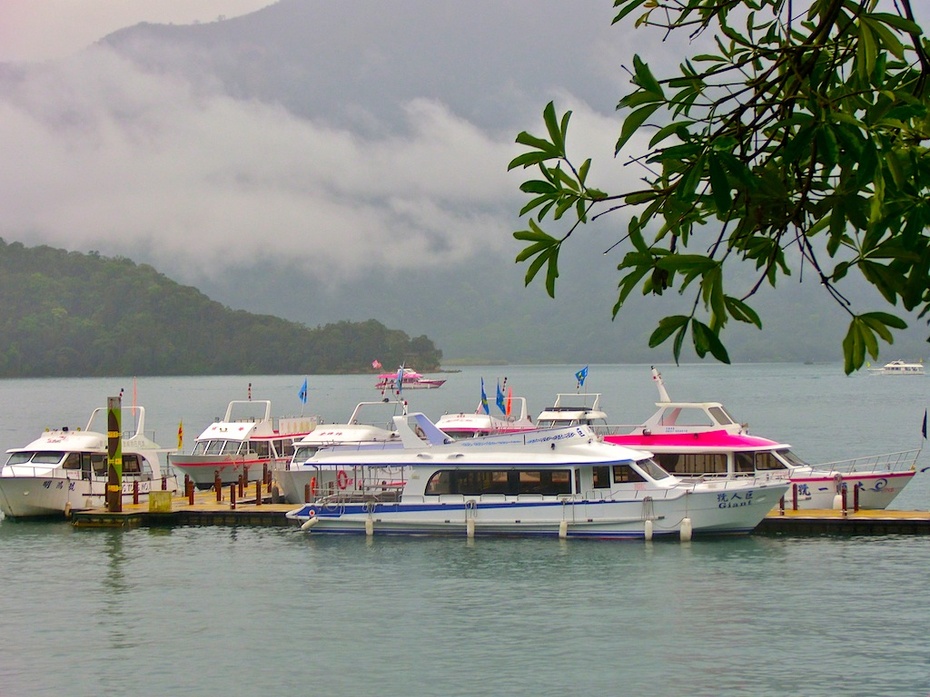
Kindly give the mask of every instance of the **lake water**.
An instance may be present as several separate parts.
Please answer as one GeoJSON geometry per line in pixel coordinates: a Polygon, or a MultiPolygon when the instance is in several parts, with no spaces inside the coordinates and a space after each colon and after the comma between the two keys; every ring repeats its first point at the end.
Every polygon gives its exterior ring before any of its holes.
{"type": "MultiPolygon", "coordinates": [[[[0,522],[0,697],[43,695],[512,695],[929,695],[930,691],[930,612],[927,601],[930,537],[763,537],[654,543],[500,539],[383,539],[313,537],[292,528],[209,528],[76,530],[66,523],[0,522]]],[[[839,365],[708,365],[661,368],[672,399],[721,401],[756,434],[791,442],[798,454],[817,462],[919,447],[930,379],[843,375],[839,365]]],[[[278,415],[299,415],[301,376],[191,378],[106,379],[0,380],[0,447],[22,446],[47,426],[83,426],[92,408],[124,389],[124,400],[146,405],[148,428],[164,446],[175,446],[178,422],[184,420],[185,446],[235,398],[268,399],[278,415]]],[[[412,408],[436,417],[444,411],[472,411],[479,400],[479,379],[483,375],[492,409],[496,382],[506,376],[515,396],[526,396],[534,416],[560,392],[576,392],[574,366],[466,368],[439,390],[408,392],[412,408]]],[[[656,395],[647,366],[591,366],[584,390],[603,393],[602,406],[617,423],[640,422],[653,412],[656,395]]],[[[310,376],[307,413],[342,422],[358,401],[379,398],[372,376],[310,376]]],[[[927,510],[930,503],[930,473],[918,473],[894,507],[927,510]]],[[[930,466],[925,452],[918,466],[930,466]]]]}

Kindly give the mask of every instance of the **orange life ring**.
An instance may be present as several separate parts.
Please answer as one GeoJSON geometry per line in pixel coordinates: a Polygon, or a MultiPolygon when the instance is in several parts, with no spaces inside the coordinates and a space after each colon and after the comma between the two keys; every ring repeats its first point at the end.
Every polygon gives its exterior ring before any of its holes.
{"type": "Polygon", "coordinates": [[[318,490],[317,485],[317,480],[315,476],[311,478],[310,483],[310,490],[312,495],[316,495],[318,490]]]}
{"type": "Polygon", "coordinates": [[[344,470],[340,470],[337,475],[337,483],[340,489],[346,489],[348,485],[348,475],[344,470]]]}

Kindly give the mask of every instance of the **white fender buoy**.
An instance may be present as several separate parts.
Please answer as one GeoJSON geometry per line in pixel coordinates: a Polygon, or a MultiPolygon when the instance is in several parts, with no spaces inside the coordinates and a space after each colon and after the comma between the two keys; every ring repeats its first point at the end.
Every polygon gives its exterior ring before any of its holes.
{"type": "Polygon", "coordinates": [[[468,539],[473,539],[475,535],[475,522],[474,518],[469,517],[466,521],[466,534],[468,539]]]}
{"type": "Polygon", "coordinates": [[[369,516],[365,522],[365,531],[367,536],[373,536],[374,530],[374,523],[373,519],[369,516]]]}
{"type": "Polygon", "coordinates": [[[566,520],[562,520],[559,525],[559,532],[558,534],[560,539],[567,539],[568,521],[566,520]]]}
{"type": "Polygon", "coordinates": [[[687,542],[691,541],[692,537],[692,520],[688,517],[684,517],[681,523],[680,530],[680,540],[683,542],[687,542]]]}
{"type": "Polygon", "coordinates": [[[318,522],[318,518],[315,516],[311,517],[300,526],[302,530],[307,530],[318,522]]]}
{"type": "Polygon", "coordinates": [[[70,518],[71,516],[72,509],[72,505],[70,501],[67,501],[64,508],[64,512],[65,518],[70,518]]]}
{"type": "Polygon", "coordinates": [[[647,541],[651,541],[653,538],[653,522],[651,519],[647,519],[644,524],[644,539],[647,541]]]}
{"type": "Polygon", "coordinates": [[[834,497],[832,507],[835,510],[841,510],[843,506],[842,505],[842,495],[838,492],[834,497]]]}

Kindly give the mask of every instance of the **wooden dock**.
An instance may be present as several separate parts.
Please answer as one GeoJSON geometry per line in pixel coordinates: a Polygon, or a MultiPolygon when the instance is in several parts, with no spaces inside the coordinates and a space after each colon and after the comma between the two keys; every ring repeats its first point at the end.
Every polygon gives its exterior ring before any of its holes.
{"type": "MultiPolygon", "coordinates": [[[[285,526],[295,525],[284,516],[286,512],[298,507],[294,504],[274,502],[270,495],[265,495],[259,504],[255,498],[244,498],[236,502],[234,508],[224,491],[224,500],[217,501],[215,491],[195,492],[193,505],[186,496],[173,496],[165,510],[153,510],[149,503],[123,505],[123,512],[112,513],[100,508],[72,513],[72,525],[81,528],[118,528],[196,526],[285,526]]],[[[930,534],[930,511],[866,510],[817,510],[781,511],[774,509],[753,533],[759,535],[815,536],[820,535],[855,536],[918,535],[930,534]]]]}
{"type": "Polygon", "coordinates": [[[209,490],[195,492],[193,505],[187,496],[173,496],[167,510],[152,510],[148,502],[136,504],[124,504],[122,512],[114,513],[101,508],[72,512],[72,525],[81,528],[124,528],[147,527],[200,526],[208,525],[269,527],[274,526],[285,526],[293,524],[285,516],[286,512],[295,508],[294,504],[273,502],[271,495],[264,495],[260,504],[254,497],[239,499],[233,506],[227,497],[217,502],[215,491],[209,490]]]}
{"type": "Polygon", "coordinates": [[[753,534],[802,536],[833,535],[855,536],[860,535],[872,536],[893,535],[923,535],[930,534],[930,511],[870,510],[785,510],[782,514],[776,509],[766,517],[753,534]]]}

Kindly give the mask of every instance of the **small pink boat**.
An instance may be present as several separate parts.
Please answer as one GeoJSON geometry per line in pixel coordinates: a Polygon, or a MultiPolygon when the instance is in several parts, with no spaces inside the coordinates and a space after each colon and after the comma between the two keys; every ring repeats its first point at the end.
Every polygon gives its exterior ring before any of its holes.
{"type": "Polygon", "coordinates": [[[410,368],[400,367],[396,373],[383,373],[378,376],[378,380],[375,387],[381,391],[392,390],[399,392],[408,389],[433,389],[441,387],[445,383],[445,379],[434,379],[428,378],[410,368]]]}

